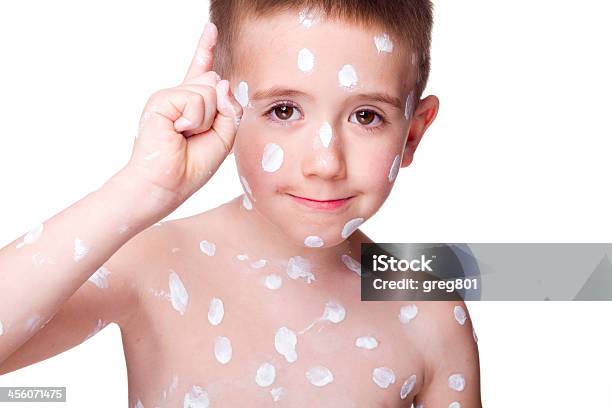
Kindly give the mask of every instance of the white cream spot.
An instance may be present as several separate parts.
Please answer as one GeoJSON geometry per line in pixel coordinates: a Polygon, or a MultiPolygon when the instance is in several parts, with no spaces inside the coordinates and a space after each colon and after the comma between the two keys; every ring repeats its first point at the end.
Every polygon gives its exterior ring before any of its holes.
{"type": "Polygon", "coordinates": [[[370,336],[361,336],[356,339],[355,344],[356,347],[361,348],[368,350],[372,350],[376,348],[378,346],[378,342],[374,337],[370,336]]]}
{"type": "Polygon", "coordinates": [[[319,21],[319,17],[317,12],[313,10],[303,9],[305,10],[301,10],[298,14],[298,20],[301,25],[306,28],[309,28],[319,21]]]}
{"type": "Polygon", "coordinates": [[[472,328],[472,332],[473,336],[475,342],[478,343],[478,338],[477,336],[474,328],[472,328]]]}
{"type": "Polygon", "coordinates": [[[155,151],[149,154],[144,157],[144,160],[148,161],[153,159],[160,155],[160,151],[155,151]]]}
{"type": "Polygon", "coordinates": [[[349,220],[344,226],[341,234],[342,238],[346,239],[358,229],[360,225],[364,222],[364,218],[356,218],[349,220]]]}
{"type": "Polygon", "coordinates": [[[41,316],[36,315],[26,320],[28,321],[25,322],[25,327],[27,332],[33,332],[37,330],[41,327],[42,320],[41,316]]]}
{"type": "Polygon", "coordinates": [[[119,232],[119,234],[123,234],[128,231],[130,227],[126,224],[121,224],[123,225],[120,225],[118,230],[119,232]]]}
{"type": "Polygon", "coordinates": [[[261,164],[264,171],[272,173],[278,170],[282,166],[284,157],[284,153],[281,147],[274,143],[268,143],[264,148],[261,164]]]}
{"type": "Polygon", "coordinates": [[[411,56],[411,63],[412,65],[416,65],[417,58],[416,53],[412,53],[411,56]]]}
{"type": "Polygon", "coordinates": [[[349,64],[345,64],[338,73],[338,78],[340,86],[350,89],[356,86],[358,82],[357,74],[353,66],[349,64]]]}
{"type": "Polygon", "coordinates": [[[449,388],[455,391],[463,391],[465,387],[465,379],[463,375],[458,373],[457,373],[450,375],[448,379],[448,384],[449,388]]]}
{"type": "Polygon", "coordinates": [[[333,382],[334,378],[332,373],[327,367],[321,366],[316,366],[310,368],[305,375],[309,382],[314,385],[318,387],[322,387],[333,382]]]}
{"type": "Polygon", "coordinates": [[[347,254],[343,254],[341,258],[342,261],[348,269],[354,272],[360,276],[361,276],[361,264],[353,258],[347,254]]]}
{"type": "Polygon", "coordinates": [[[270,390],[270,393],[272,397],[274,402],[276,402],[280,400],[285,394],[285,391],[283,387],[277,387],[270,390]]]}
{"type": "Polygon", "coordinates": [[[209,256],[214,256],[216,250],[216,246],[214,243],[204,240],[202,241],[201,241],[199,245],[202,252],[209,256]]]}
{"type": "Polygon", "coordinates": [[[325,148],[328,148],[330,144],[333,134],[333,130],[330,123],[328,122],[324,122],[319,129],[319,137],[322,144],[325,148]]]}
{"type": "Polygon", "coordinates": [[[188,302],[189,297],[187,292],[178,274],[171,270],[169,277],[169,283],[171,303],[174,309],[178,311],[182,315],[185,313],[188,302]]]}
{"type": "Polygon", "coordinates": [[[458,305],[454,307],[454,315],[455,319],[460,325],[464,325],[466,321],[467,317],[467,315],[465,311],[461,306],[458,305]]]}
{"type": "Polygon", "coordinates": [[[388,388],[390,385],[395,383],[395,375],[392,369],[385,367],[378,367],[373,370],[372,375],[372,380],[380,387],[384,389],[388,388]]]}
{"type": "Polygon", "coordinates": [[[208,319],[211,325],[216,326],[220,324],[223,319],[224,315],[224,305],[221,299],[213,297],[209,304],[208,319]]]}
{"type": "Polygon", "coordinates": [[[250,263],[250,266],[255,269],[260,269],[264,267],[267,263],[268,262],[264,259],[260,259],[256,261],[250,263]]]}
{"type": "Polygon", "coordinates": [[[275,367],[271,364],[266,362],[259,366],[256,373],[255,380],[256,384],[261,387],[267,387],[273,384],[274,380],[275,382],[276,371],[275,367]]]}
{"type": "Polygon", "coordinates": [[[84,339],[86,340],[98,333],[99,331],[103,329],[106,325],[101,319],[98,319],[96,326],[91,333],[89,333],[87,337],[84,339]]]}
{"type": "Polygon", "coordinates": [[[102,266],[87,279],[94,284],[99,288],[103,289],[109,287],[109,283],[107,278],[110,272],[105,266],[102,266]]]}
{"type": "Polygon", "coordinates": [[[418,312],[418,307],[414,304],[409,304],[411,305],[402,306],[400,309],[399,319],[401,323],[407,324],[408,323],[417,316],[418,312]]]}
{"type": "Polygon", "coordinates": [[[172,380],[167,390],[164,390],[162,393],[163,399],[167,399],[169,395],[172,395],[176,390],[178,386],[178,377],[175,373],[175,375],[173,375],[172,380]]]}
{"type": "Polygon", "coordinates": [[[400,397],[401,399],[405,399],[412,391],[413,390],[417,380],[416,375],[413,374],[404,382],[401,388],[400,393],[400,397]]]}
{"type": "Polygon", "coordinates": [[[384,52],[391,53],[393,50],[393,43],[388,34],[384,33],[383,35],[377,36],[374,37],[374,40],[378,53],[384,52]]]}
{"type": "Polygon", "coordinates": [[[234,94],[236,99],[241,105],[244,109],[249,103],[249,94],[248,85],[245,81],[241,81],[237,86],[234,91],[234,94]]]}
{"type": "Polygon", "coordinates": [[[17,245],[17,248],[21,248],[24,245],[30,245],[34,243],[39,239],[42,234],[44,227],[42,223],[41,223],[26,233],[23,238],[23,241],[17,245]]]}
{"type": "Polygon", "coordinates": [[[248,260],[249,258],[247,254],[239,254],[235,257],[240,261],[248,260]]]}
{"type": "Polygon", "coordinates": [[[324,312],[323,319],[329,321],[333,323],[339,323],[345,319],[346,313],[345,308],[340,304],[332,300],[331,300],[326,303],[324,312]]]}
{"type": "Polygon", "coordinates": [[[309,261],[304,258],[300,256],[294,256],[289,259],[287,267],[287,273],[290,278],[296,280],[300,278],[305,278],[309,285],[315,278],[314,274],[311,271],[311,266],[309,261]]]}
{"type": "Polygon", "coordinates": [[[219,363],[223,364],[227,364],[231,360],[232,356],[232,350],[231,341],[226,337],[222,336],[218,336],[215,340],[214,349],[214,353],[215,357],[219,363]]]}
{"type": "MultiPolygon", "coordinates": [[[[240,176],[241,183],[244,189],[249,196],[253,197],[253,194],[250,186],[247,180],[244,176],[240,176]]],[[[253,200],[255,201],[254,197],[253,200]]]]}
{"type": "Polygon", "coordinates": [[[284,356],[287,362],[294,363],[297,359],[297,353],[295,349],[297,344],[297,338],[296,333],[286,327],[282,327],[277,330],[275,337],[275,348],[278,353],[284,356]]]}
{"type": "Polygon", "coordinates": [[[252,210],[253,207],[251,202],[249,198],[245,193],[243,196],[242,202],[242,206],[247,210],[252,210]]]}
{"type": "Polygon", "coordinates": [[[144,408],[144,406],[139,398],[137,402],[134,407],[135,408],[144,408]]]}
{"type": "Polygon", "coordinates": [[[322,238],[318,236],[307,236],[304,241],[304,245],[308,247],[321,247],[325,244],[322,238]]]}
{"type": "Polygon", "coordinates": [[[392,183],[395,179],[396,178],[399,171],[400,165],[400,156],[399,154],[394,157],[394,159],[388,175],[388,181],[392,183]]]}
{"type": "Polygon", "coordinates": [[[280,275],[275,274],[271,274],[266,276],[264,283],[265,287],[271,290],[275,290],[279,289],[282,285],[282,279],[280,275]]]}
{"type": "Polygon", "coordinates": [[[0,336],[2,336],[4,332],[3,324],[1,320],[0,321],[0,336]]]}
{"type": "Polygon", "coordinates": [[[209,408],[209,401],[208,394],[201,386],[194,385],[190,391],[184,395],[183,408],[209,408]]]}
{"type": "Polygon", "coordinates": [[[90,247],[88,244],[81,240],[77,237],[74,242],[74,249],[73,258],[75,262],[78,262],[84,258],[88,253],[90,249],[90,247]]]}
{"type": "Polygon", "coordinates": [[[452,404],[449,404],[448,408],[461,408],[461,404],[457,401],[453,401],[453,402],[450,403],[452,404]]]}
{"type": "Polygon", "coordinates": [[[298,53],[298,57],[297,62],[299,70],[305,73],[310,72],[314,68],[315,60],[315,56],[310,50],[306,48],[302,48],[298,53]]]}
{"type": "Polygon", "coordinates": [[[407,97],[405,104],[405,108],[404,115],[405,116],[406,120],[410,120],[413,112],[414,102],[414,91],[411,91],[407,97]]]}

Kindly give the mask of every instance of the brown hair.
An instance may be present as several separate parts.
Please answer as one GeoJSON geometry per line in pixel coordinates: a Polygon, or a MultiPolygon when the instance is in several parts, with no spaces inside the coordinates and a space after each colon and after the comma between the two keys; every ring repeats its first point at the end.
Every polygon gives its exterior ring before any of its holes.
{"type": "Polygon", "coordinates": [[[378,26],[387,31],[402,44],[408,47],[416,54],[417,78],[414,94],[417,102],[420,98],[426,85],[430,68],[430,56],[431,34],[433,22],[433,6],[430,0],[210,0],[210,20],[220,29],[215,54],[215,71],[225,78],[229,78],[235,63],[232,50],[240,30],[240,26],[247,17],[264,17],[288,11],[310,10],[324,14],[328,18],[369,26],[378,26]]]}

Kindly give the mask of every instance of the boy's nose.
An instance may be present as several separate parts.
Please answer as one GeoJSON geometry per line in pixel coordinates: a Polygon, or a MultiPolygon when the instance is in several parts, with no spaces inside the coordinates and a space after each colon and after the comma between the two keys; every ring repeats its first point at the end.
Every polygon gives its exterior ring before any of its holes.
{"type": "Polygon", "coordinates": [[[339,136],[335,132],[327,147],[320,142],[319,137],[316,133],[305,141],[301,164],[302,170],[304,176],[316,176],[325,179],[341,179],[346,177],[346,165],[341,143],[339,143],[339,136]]]}

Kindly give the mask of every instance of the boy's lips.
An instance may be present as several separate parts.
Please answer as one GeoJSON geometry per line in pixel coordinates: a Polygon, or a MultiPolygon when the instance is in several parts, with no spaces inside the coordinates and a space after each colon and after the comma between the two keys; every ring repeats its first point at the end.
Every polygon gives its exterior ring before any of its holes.
{"type": "Polygon", "coordinates": [[[323,200],[298,196],[288,193],[289,196],[296,202],[300,204],[309,208],[321,210],[334,210],[339,208],[343,206],[351,200],[353,196],[343,198],[323,200]]]}

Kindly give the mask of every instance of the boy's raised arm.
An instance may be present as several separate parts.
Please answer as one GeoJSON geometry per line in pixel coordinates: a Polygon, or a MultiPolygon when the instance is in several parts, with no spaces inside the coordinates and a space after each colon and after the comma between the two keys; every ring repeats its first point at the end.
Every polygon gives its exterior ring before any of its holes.
{"type": "MultiPolygon", "coordinates": [[[[243,107],[232,97],[228,80],[222,80],[211,70],[217,35],[216,26],[208,24],[198,44],[198,48],[184,80],[180,85],[155,92],[148,100],[141,118],[141,124],[129,163],[100,188],[0,250],[0,374],[3,368],[2,364],[64,307],[94,314],[95,299],[91,299],[81,287],[113,254],[135,235],[170,213],[207,182],[231,151],[243,107]]],[[[57,334],[57,338],[48,338],[40,347],[64,348],[73,339],[57,334]]],[[[129,285],[119,286],[125,288],[115,295],[119,300],[116,305],[130,305],[129,285]]],[[[111,320],[126,312],[123,307],[111,307],[105,317],[111,320]]],[[[63,330],[70,330],[76,327],[78,319],[64,319],[63,330]]],[[[123,281],[130,279],[120,270],[123,281]]],[[[41,349],[39,356],[47,354],[41,349]]]]}

